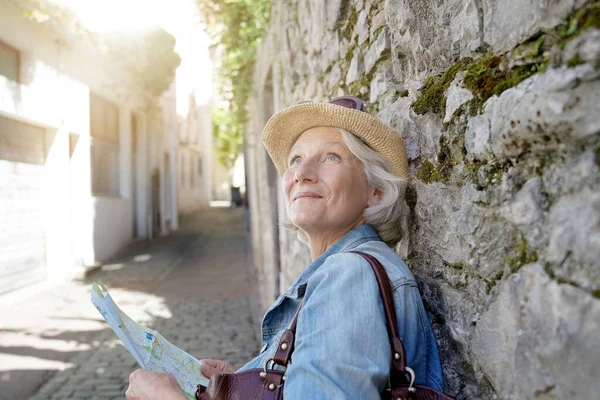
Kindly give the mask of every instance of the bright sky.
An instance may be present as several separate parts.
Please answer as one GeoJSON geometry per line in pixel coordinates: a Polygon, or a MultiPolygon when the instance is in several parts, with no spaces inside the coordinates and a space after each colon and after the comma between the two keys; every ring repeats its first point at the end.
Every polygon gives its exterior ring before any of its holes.
{"type": "Polygon", "coordinates": [[[207,103],[212,94],[212,65],[209,60],[208,47],[210,43],[210,39],[199,25],[197,0],[51,0],[72,10],[86,27],[90,31],[130,34],[159,26],[175,37],[177,41],[175,51],[182,57],[182,62],[177,72],[177,112],[183,116],[187,115],[189,94],[194,93],[198,105],[207,103]]]}
{"type": "Polygon", "coordinates": [[[156,26],[160,26],[172,34],[177,30],[183,20],[188,20],[197,14],[197,3],[193,0],[52,0],[55,2],[66,6],[73,10],[81,21],[92,31],[103,32],[134,32],[156,26]]]}

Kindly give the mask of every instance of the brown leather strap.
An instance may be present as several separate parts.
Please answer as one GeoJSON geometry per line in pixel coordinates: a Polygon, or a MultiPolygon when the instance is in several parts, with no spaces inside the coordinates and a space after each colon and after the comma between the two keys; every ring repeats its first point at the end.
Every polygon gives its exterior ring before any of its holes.
{"type": "Polygon", "coordinates": [[[280,339],[276,352],[273,358],[274,362],[280,365],[285,366],[289,363],[294,346],[295,340],[295,336],[297,323],[297,319],[300,311],[302,307],[302,302],[296,312],[291,323],[289,328],[285,331],[280,339]]]}
{"type": "Polygon", "coordinates": [[[369,254],[358,251],[350,251],[350,252],[361,256],[367,260],[375,273],[384,307],[386,322],[386,326],[391,347],[392,353],[392,360],[393,372],[401,374],[398,379],[404,379],[406,363],[405,349],[398,333],[396,313],[391,283],[388,275],[384,268],[376,258],[369,254]]]}

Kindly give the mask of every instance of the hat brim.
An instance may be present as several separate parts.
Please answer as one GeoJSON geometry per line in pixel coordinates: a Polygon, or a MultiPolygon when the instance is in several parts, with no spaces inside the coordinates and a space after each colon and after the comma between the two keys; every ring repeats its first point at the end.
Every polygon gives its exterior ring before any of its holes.
{"type": "Polygon", "coordinates": [[[340,128],[347,130],[360,138],[370,147],[382,155],[388,163],[392,173],[400,177],[408,178],[408,164],[404,142],[400,135],[393,129],[367,113],[328,103],[301,103],[284,109],[273,115],[268,121],[264,128],[262,135],[262,140],[281,177],[288,168],[287,161],[291,148],[302,133],[309,129],[322,126],[340,128]]]}

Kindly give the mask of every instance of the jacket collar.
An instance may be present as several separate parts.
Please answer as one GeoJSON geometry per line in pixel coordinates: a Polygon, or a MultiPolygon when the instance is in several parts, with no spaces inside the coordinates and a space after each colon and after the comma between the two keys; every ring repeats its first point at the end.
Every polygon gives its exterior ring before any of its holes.
{"type": "Polygon", "coordinates": [[[379,241],[381,240],[375,229],[372,225],[362,224],[352,229],[339,239],[305,269],[285,293],[282,296],[295,299],[304,295],[307,283],[310,278],[325,261],[330,256],[338,253],[350,251],[363,243],[371,241],[379,241]]]}

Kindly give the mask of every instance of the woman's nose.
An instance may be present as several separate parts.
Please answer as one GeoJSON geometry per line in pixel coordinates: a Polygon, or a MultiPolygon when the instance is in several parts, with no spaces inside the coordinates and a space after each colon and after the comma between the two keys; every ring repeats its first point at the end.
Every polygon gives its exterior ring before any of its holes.
{"type": "Polygon", "coordinates": [[[294,179],[296,183],[307,182],[317,182],[317,175],[312,161],[306,158],[296,169],[294,179]]]}

